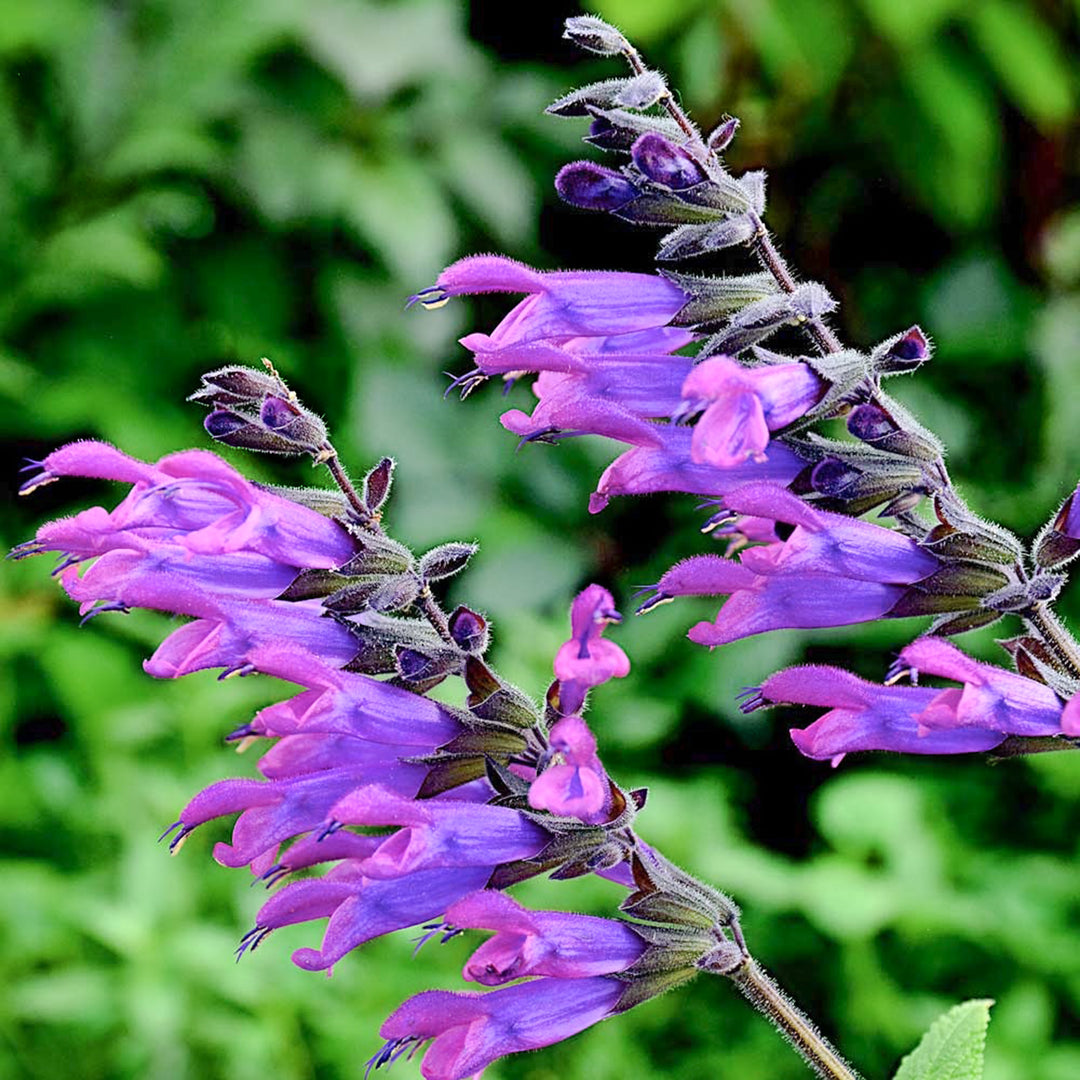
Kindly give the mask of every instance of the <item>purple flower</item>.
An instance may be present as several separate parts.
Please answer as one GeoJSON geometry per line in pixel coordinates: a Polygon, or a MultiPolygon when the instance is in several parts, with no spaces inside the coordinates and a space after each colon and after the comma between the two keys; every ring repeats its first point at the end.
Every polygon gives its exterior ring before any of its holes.
{"type": "Polygon", "coordinates": [[[567,714],[579,712],[587,690],[614,678],[626,677],[631,667],[624,651],[616,644],[601,637],[608,624],[622,621],[610,592],[595,583],[578,594],[571,607],[571,637],[559,648],[554,661],[555,676],[560,682],[560,708],[567,714]]]}
{"type": "Polygon", "coordinates": [[[548,341],[560,344],[577,337],[609,337],[662,327],[686,304],[688,296],[669,280],[659,275],[596,271],[538,271],[505,256],[479,255],[458,260],[439,275],[435,288],[417,296],[428,306],[457,295],[496,292],[522,292],[530,294],[513,309],[486,340],[494,348],[548,341]]]}
{"type": "Polygon", "coordinates": [[[610,782],[597,754],[597,741],[579,716],[566,716],[553,725],[549,734],[549,743],[552,751],[561,757],[562,764],[549,764],[531,783],[528,794],[528,802],[531,807],[565,817],[575,817],[588,824],[600,824],[610,819],[613,800],[610,782]]]}
{"type": "Polygon", "coordinates": [[[750,481],[763,480],[778,485],[790,483],[807,464],[785,446],[773,447],[766,462],[745,462],[727,469],[694,462],[691,453],[692,430],[683,426],[656,425],[656,433],[661,445],[635,447],[619,456],[603,473],[589,503],[590,513],[602,511],[612,496],[649,494],[661,492],[682,492],[710,497],[721,496],[750,481]]]}
{"type": "Polygon", "coordinates": [[[529,911],[503,892],[483,889],[466,897],[448,908],[444,917],[446,925],[458,929],[487,929],[496,931],[495,935],[477,949],[465,964],[463,978],[488,986],[496,986],[526,976],[543,976],[565,979],[579,979],[622,972],[638,961],[647,947],[646,941],[627,924],[617,920],[551,911],[529,911]]]}
{"type": "MultiPolygon", "coordinates": [[[[374,844],[342,863],[320,879],[291,882],[259,911],[253,940],[259,940],[275,928],[326,916],[330,918],[320,950],[302,949],[293,954],[293,961],[307,970],[326,970],[352,949],[377,936],[434,918],[460,897],[485,886],[499,863],[534,857],[549,843],[552,835],[514,809],[447,797],[413,800],[380,784],[356,786],[334,804],[317,835],[331,839],[346,825],[402,826],[388,836],[373,837],[374,844]]],[[[276,874],[276,866],[263,872],[276,874]]]]}
{"type": "Polygon", "coordinates": [[[132,483],[132,492],[110,513],[99,506],[43,526],[37,537],[37,549],[66,552],[81,560],[116,549],[146,551],[159,546],[179,547],[185,557],[246,553],[293,568],[336,568],[348,560],[357,548],[343,526],[318,513],[253,485],[214,453],[190,449],[164,457],[155,465],[143,463],[102,442],[74,442],[48,455],[40,465],[41,471],[23,486],[26,492],[64,476],[81,476],[132,483]]]}
{"type": "Polygon", "coordinates": [[[838,765],[848,752],[882,750],[921,754],[947,754],[987,751],[1004,740],[1005,734],[971,727],[930,731],[921,725],[917,717],[935,701],[941,691],[930,688],[907,686],[884,686],[864,680],[842,669],[815,665],[805,665],[786,669],[767,678],[750,707],[781,703],[826,706],[830,710],[807,728],[791,730],[791,738],[804,756],[838,765]]]}
{"type": "Polygon", "coordinates": [[[1021,736],[1044,736],[1060,734],[1062,730],[1062,703],[1055,693],[1045,684],[990,664],[978,662],[953,645],[935,637],[922,637],[900,651],[900,662],[914,673],[933,675],[961,682],[963,688],[942,690],[917,718],[922,728],[932,732],[968,727],[1021,736]]]}
{"type": "Polygon", "coordinates": [[[613,1014],[626,986],[613,978],[599,976],[572,980],[541,979],[490,992],[426,991],[404,1002],[384,1023],[379,1033],[389,1042],[371,1062],[376,1068],[430,1040],[434,1040],[424,1055],[420,1073],[428,1080],[464,1080],[475,1075],[498,1058],[514,1052],[539,1048],[566,1039],[613,1014]]]}
{"type": "MultiPolygon", "coordinates": [[[[230,779],[217,782],[196,795],[180,814],[174,848],[195,828],[211,819],[239,812],[230,844],[217,843],[213,854],[220,864],[234,867],[250,864],[257,875],[276,862],[280,844],[322,827],[340,800],[360,786],[378,783],[406,798],[415,794],[426,776],[427,767],[403,759],[430,753],[463,731],[461,724],[442,705],[370,677],[335,670],[316,658],[277,648],[253,652],[250,660],[258,669],[312,688],[263,710],[233,737],[276,736],[280,739],[261,759],[258,766],[266,780],[230,779]]],[[[458,791],[459,798],[488,798],[491,792],[485,781],[478,790],[458,791]]]]}
{"type": "Polygon", "coordinates": [[[787,426],[807,413],[822,397],[828,386],[807,364],[797,363],[744,367],[728,357],[713,357],[703,361],[691,370],[682,389],[684,415],[705,410],[693,429],[691,456],[693,461],[725,468],[736,466],[749,459],[764,461],[770,432],[787,426]]]}
{"type": "Polygon", "coordinates": [[[768,630],[840,626],[886,617],[909,585],[926,577],[939,567],[938,560],[898,532],[841,515],[817,510],[777,485],[751,482],[724,496],[724,506],[734,512],[796,525],[788,540],[743,550],[739,564],[715,555],[698,556],[675,566],[654,587],[655,595],[643,605],[643,611],[678,595],[730,595],[713,622],[699,622],[688,633],[692,641],[712,647],[768,630]]]}
{"type": "Polygon", "coordinates": [[[919,686],[879,686],[840,669],[813,665],[788,668],[768,678],[747,707],[784,703],[826,706],[831,710],[807,728],[790,732],[797,746],[806,756],[839,762],[846,753],[863,750],[885,750],[923,754],[945,754],[986,751],[1000,744],[1008,736],[1050,736],[1069,732],[1075,721],[1063,712],[1061,700],[1044,684],[975,660],[947,642],[931,637],[919,639],[900,652],[900,663],[914,674],[933,674],[961,682],[963,687],[942,689],[919,686]]]}
{"type": "MultiPolygon", "coordinates": [[[[291,955],[295,965],[310,971],[328,970],[350,951],[380,936],[423,923],[437,917],[458,899],[486,885],[494,867],[485,865],[448,870],[441,868],[419,871],[399,878],[368,878],[363,874],[364,856],[344,860],[320,878],[294,881],[272,896],[256,915],[256,925],[243,940],[241,949],[255,948],[272,930],[322,918],[329,920],[319,949],[300,948],[291,955]]],[[[358,837],[365,841],[381,841],[381,837],[358,837]]]]}

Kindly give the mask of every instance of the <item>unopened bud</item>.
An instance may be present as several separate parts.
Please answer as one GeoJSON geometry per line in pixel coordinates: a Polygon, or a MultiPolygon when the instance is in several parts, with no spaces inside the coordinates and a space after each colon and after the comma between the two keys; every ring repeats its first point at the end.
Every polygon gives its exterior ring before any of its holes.
{"type": "Polygon", "coordinates": [[[885,375],[910,373],[930,358],[932,350],[931,342],[917,324],[901,334],[887,340],[875,348],[871,354],[871,360],[877,373],[885,375]]]}
{"type": "Polygon", "coordinates": [[[637,188],[618,172],[592,163],[583,161],[570,163],[562,168],[556,176],[555,187],[560,197],[569,204],[583,209],[603,211],[617,211],[638,197],[640,193],[637,188]]]}
{"type": "Polygon", "coordinates": [[[487,622],[481,615],[464,606],[460,606],[449,616],[448,625],[450,634],[455,643],[466,652],[478,655],[483,653],[488,645],[489,635],[487,622]]]}
{"type": "Polygon", "coordinates": [[[685,150],[658,134],[650,133],[641,136],[633,145],[631,153],[634,164],[647,179],[675,190],[688,188],[704,181],[707,177],[700,164],[685,150]]]}
{"type": "Polygon", "coordinates": [[[630,49],[629,41],[616,28],[595,16],[585,15],[571,17],[565,20],[563,37],[573,42],[581,48],[602,55],[617,55],[630,49]]]}
{"type": "Polygon", "coordinates": [[[259,452],[294,455],[303,452],[303,448],[291,440],[280,436],[270,431],[260,424],[229,410],[219,409],[208,414],[204,421],[204,428],[212,438],[227,445],[259,452]]]}
{"type": "Polygon", "coordinates": [[[1065,501],[1058,512],[1047,524],[1040,533],[1034,545],[1035,559],[1040,566],[1048,568],[1062,567],[1074,559],[1080,552],[1080,485],[1065,501]]]}
{"type": "Polygon", "coordinates": [[[722,153],[731,143],[740,125],[739,119],[727,115],[708,137],[707,143],[710,149],[717,153],[722,153]]]}

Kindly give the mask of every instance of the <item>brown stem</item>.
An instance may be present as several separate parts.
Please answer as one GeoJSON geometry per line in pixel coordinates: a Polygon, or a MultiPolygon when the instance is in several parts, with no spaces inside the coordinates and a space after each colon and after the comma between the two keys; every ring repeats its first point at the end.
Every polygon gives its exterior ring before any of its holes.
{"type": "Polygon", "coordinates": [[[1063,625],[1045,602],[1033,606],[1024,616],[1040,638],[1073,678],[1080,679],[1080,645],[1063,625]]]}
{"type": "MultiPolygon", "coordinates": [[[[753,247],[764,268],[769,272],[782,290],[787,293],[795,292],[797,284],[784,259],[780,254],[762,220],[757,213],[750,211],[748,215],[755,228],[755,236],[752,242],[753,247]]],[[[804,326],[822,353],[834,353],[842,351],[843,346],[835,334],[819,316],[807,317],[804,326]]]]}
{"type": "Polygon", "coordinates": [[[325,464],[337,485],[346,498],[362,526],[382,536],[383,530],[362,499],[342,466],[335,448],[328,441],[321,449],[317,460],[325,464]]]}
{"type": "Polygon", "coordinates": [[[728,976],[757,1010],[770,1019],[814,1071],[825,1080],[860,1080],[859,1075],[849,1066],[809,1019],[780,988],[751,956],[728,976]]]}

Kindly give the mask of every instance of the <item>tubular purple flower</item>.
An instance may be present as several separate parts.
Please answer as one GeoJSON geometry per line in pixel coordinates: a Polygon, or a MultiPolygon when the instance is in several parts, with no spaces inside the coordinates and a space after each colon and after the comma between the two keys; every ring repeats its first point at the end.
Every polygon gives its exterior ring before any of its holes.
{"type": "Polygon", "coordinates": [[[929,729],[920,723],[919,717],[942,693],[936,689],[910,686],[884,686],[866,681],[842,669],[815,665],[787,668],[767,678],[748,708],[784,703],[826,706],[830,710],[807,728],[790,731],[792,740],[804,756],[838,765],[848,752],[882,750],[920,754],[948,754],[986,751],[1002,743],[1005,733],[973,727],[929,729]]]}
{"type": "Polygon", "coordinates": [[[714,555],[698,556],[676,565],[653,588],[655,593],[638,611],[645,611],[679,595],[730,595],[714,621],[695,624],[687,634],[692,641],[712,647],[768,630],[794,628],[820,628],[845,625],[887,617],[910,583],[921,580],[939,568],[939,561],[898,532],[840,515],[817,510],[776,484],[748,483],[725,495],[722,504],[731,511],[796,525],[788,539],[743,550],[738,564],[714,555]]]}
{"type": "Polygon", "coordinates": [[[174,544],[193,556],[249,552],[284,565],[308,568],[337,568],[355,554],[355,543],[340,524],[314,511],[255,486],[214,453],[193,449],[169,455],[153,465],[133,459],[105,443],[87,441],[70,444],[48,455],[40,465],[42,471],[24,485],[26,493],[63,476],[81,476],[132,483],[133,489],[111,513],[99,507],[44,525],[37,535],[38,550],[64,551],[85,559],[116,548],[146,550],[159,544],[174,544]]]}
{"type": "Polygon", "coordinates": [[[444,917],[445,924],[456,929],[486,929],[496,931],[495,935],[478,948],[464,965],[463,978],[488,986],[498,986],[513,980],[529,976],[576,979],[623,972],[639,960],[647,947],[647,942],[626,923],[611,919],[552,911],[530,911],[504,893],[496,890],[483,890],[465,897],[448,908],[444,917]]]}
{"type": "Polygon", "coordinates": [[[913,672],[943,677],[964,683],[962,689],[942,690],[916,718],[923,729],[935,731],[971,727],[1017,736],[1044,736],[1061,734],[1063,729],[1062,704],[1055,692],[1044,684],[993,665],[978,662],[953,645],[938,638],[922,637],[900,651],[900,662],[913,672]]]}
{"type": "Polygon", "coordinates": [[[558,816],[577,818],[587,824],[600,824],[610,819],[613,800],[610,782],[597,754],[597,741],[583,720],[577,716],[567,716],[556,722],[549,732],[550,749],[562,758],[562,764],[549,764],[529,786],[528,804],[536,810],[546,810],[558,816]]]}
{"type": "Polygon", "coordinates": [[[511,1053],[538,1048],[566,1039],[613,1014],[626,986],[613,978],[599,976],[574,980],[540,979],[489,992],[426,991],[404,1002],[385,1022],[379,1032],[389,1042],[370,1064],[378,1067],[427,1041],[434,1040],[424,1055],[420,1073],[428,1080],[462,1080],[474,1076],[497,1059],[511,1053]]]}
{"type": "Polygon", "coordinates": [[[146,673],[159,678],[176,678],[196,671],[219,667],[229,671],[258,670],[254,657],[263,647],[279,644],[292,650],[300,657],[317,657],[336,666],[344,666],[356,656],[359,642],[345,626],[325,617],[318,602],[257,601],[233,598],[226,604],[218,604],[211,595],[197,594],[198,605],[191,601],[182,613],[200,617],[172,632],[143,666],[146,673]]]}
{"type": "Polygon", "coordinates": [[[462,897],[485,886],[492,873],[492,866],[424,870],[395,879],[370,879],[362,873],[364,858],[349,858],[320,878],[294,881],[272,896],[257,914],[255,927],[245,938],[241,948],[254,948],[271,930],[321,918],[329,918],[320,949],[300,948],[291,955],[295,965],[310,971],[327,971],[348,952],[379,936],[420,924],[439,916],[447,907],[462,897]]]}
{"type": "Polygon", "coordinates": [[[749,458],[759,462],[766,460],[765,449],[769,441],[769,433],[787,426],[807,413],[823,396],[828,386],[808,365],[800,363],[768,365],[748,369],[726,356],[705,359],[690,371],[682,389],[684,414],[705,410],[694,427],[691,443],[691,457],[693,461],[725,468],[739,465],[749,458]]]}
{"type": "Polygon", "coordinates": [[[601,586],[592,584],[578,594],[571,607],[571,638],[560,646],[554,661],[554,673],[560,684],[560,707],[565,714],[578,712],[588,690],[613,678],[624,678],[630,671],[629,659],[619,646],[602,638],[605,629],[610,623],[622,621],[611,594],[601,586]]]}
{"type": "Polygon", "coordinates": [[[401,877],[421,870],[483,866],[493,869],[499,863],[532,857],[551,839],[549,833],[514,809],[445,798],[414,800],[377,784],[358,787],[344,796],[330,810],[332,827],[347,825],[400,825],[361,866],[365,877],[380,879],[401,877]]]}
{"type": "Polygon", "coordinates": [[[531,294],[518,304],[490,335],[469,335],[470,349],[482,343],[490,350],[541,342],[563,344],[572,338],[623,335],[665,326],[690,297],[661,275],[592,271],[562,271],[540,272],[503,256],[483,255],[464,258],[444,270],[434,287],[414,297],[430,307],[456,295],[495,292],[523,292],[531,294]]]}
{"type": "Polygon", "coordinates": [[[710,497],[721,496],[752,480],[764,480],[776,485],[789,484],[804,468],[806,463],[785,446],[775,445],[766,462],[746,462],[728,469],[694,462],[691,455],[692,431],[686,427],[657,425],[657,437],[662,441],[659,447],[646,446],[636,447],[622,454],[603,473],[589,503],[590,513],[602,511],[612,496],[649,494],[661,492],[681,492],[710,497]]]}

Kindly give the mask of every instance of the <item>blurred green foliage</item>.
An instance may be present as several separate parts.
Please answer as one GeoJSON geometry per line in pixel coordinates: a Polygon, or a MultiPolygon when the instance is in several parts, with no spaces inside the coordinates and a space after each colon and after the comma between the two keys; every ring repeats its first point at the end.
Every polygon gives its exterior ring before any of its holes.
{"type": "MultiPolygon", "coordinates": [[[[9,469],[73,436],[101,436],[149,458],[202,441],[197,413],[181,403],[203,369],[267,355],[327,419],[357,471],[385,452],[401,462],[389,525],[407,543],[479,538],[483,550],[453,594],[492,613],[500,670],[538,695],[546,685],[572,589],[599,576],[622,597],[704,543],[687,500],[625,502],[590,520],[583,505],[610,448],[587,443],[514,452],[490,390],[460,404],[440,401],[440,369],[463,362],[453,338],[505,310],[491,301],[403,315],[403,299],[459,253],[499,249],[544,265],[645,266],[652,239],[553,205],[553,168],[580,150],[575,127],[539,115],[548,99],[611,69],[558,46],[559,12],[490,2],[334,0],[6,0],[0,8],[0,420],[9,469]]],[[[744,120],[731,163],[771,168],[771,222],[792,261],[841,296],[845,335],[862,346],[919,320],[938,340],[937,360],[900,392],[953,449],[952,467],[975,507],[1030,534],[1075,483],[1080,461],[1080,191],[1077,4],[999,0],[605,0],[592,8],[618,22],[671,77],[703,125],[730,111],[744,120]]],[[[708,655],[681,637],[711,606],[687,601],[618,630],[636,670],[597,694],[591,718],[613,772],[651,789],[642,835],[738,898],[753,949],[869,1076],[885,1075],[947,1004],[972,996],[996,999],[987,1051],[987,1080],[1070,1080],[1080,1074],[1076,760],[1055,754],[991,769],[978,760],[848,760],[837,774],[796,757],[780,716],[738,714],[733,693],[799,657],[846,664],[876,679],[916,624],[751,639],[708,655]]],[[[358,1077],[382,1019],[402,998],[427,986],[454,987],[468,943],[428,946],[412,961],[406,934],[348,956],[329,983],[291,967],[288,952],[315,939],[315,926],[283,930],[238,966],[229,955],[263,897],[208,858],[215,828],[200,830],[174,860],[152,841],[196,788],[254,763],[225,756],[219,737],[284,690],[267,680],[150,682],[138,667],[170,625],[152,613],[98,620],[83,630],[39,564],[17,564],[0,578],[0,859],[0,1078],[358,1077]]],[[[491,1075],[539,1080],[632,1075],[791,1080],[806,1073],[784,1044],[721,980],[702,980],[564,1044],[496,1066],[491,1075]]],[[[51,488],[3,515],[5,545],[27,538],[40,518],[117,494],[90,483],[51,488]]],[[[618,891],[595,880],[527,884],[523,900],[607,913],[618,891]]],[[[311,474],[244,461],[247,470],[302,482],[311,474]]],[[[993,659],[991,632],[966,643],[993,659]]]]}

